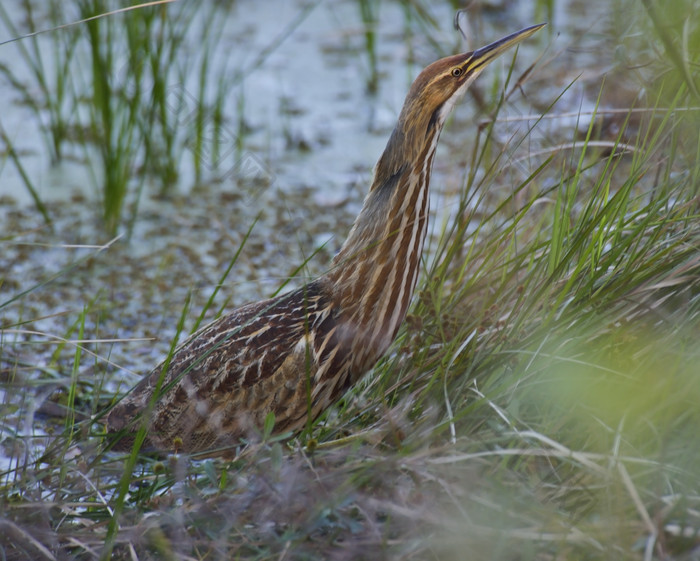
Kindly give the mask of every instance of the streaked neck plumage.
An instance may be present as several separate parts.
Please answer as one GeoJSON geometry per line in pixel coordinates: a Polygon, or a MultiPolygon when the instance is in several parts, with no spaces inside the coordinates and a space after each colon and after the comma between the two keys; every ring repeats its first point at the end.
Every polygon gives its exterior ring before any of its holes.
{"type": "Polygon", "coordinates": [[[331,270],[325,277],[331,283],[333,296],[338,308],[344,311],[344,322],[365,334],[361,339],[371,343],[357,351],[370,363],[383,354],[393,339],[406,314],[418,277],[423,246],[427,230],[429,209],[429,185],[436,146],[446,118],[455,102],[464,92],[473,78],[463,81],[462,85],[437,101],[427,97],[435,87],[433,78],[441,67],[450,68],[462,54],[436,62],[416,79],[408,95],[397,124],[375,169],[372,185],[347,239],[334,259],[331,270]],[[433,104],[435,109],[426,111],[426,104],[433,104]]]}

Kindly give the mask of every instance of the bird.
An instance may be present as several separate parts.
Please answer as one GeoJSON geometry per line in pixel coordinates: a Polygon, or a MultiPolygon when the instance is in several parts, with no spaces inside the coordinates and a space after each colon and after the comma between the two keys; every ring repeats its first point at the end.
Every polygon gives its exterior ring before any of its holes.
{"type": "Polygon", "coordinates": [[[418,279],[422,252],[428,224],[430,178],[438,140],[450,111],[485,67],[501,54],[543,27],[544,23],[522,29],[475,51],[445,57],[427,66],[412,83],[395,127],[374,169],[373,180],[354,224],[327,271],[299,288],[267,300],[251,303],[225,314],[192,334],[163,362],[146,375],[105,415],[111,450],[130,450],[140,430],[141,451],[227,457],[256,434],[272,419],[274,434],[300,431],[336,401],[378,362],[391,345],[406,315],[418,279]]]}

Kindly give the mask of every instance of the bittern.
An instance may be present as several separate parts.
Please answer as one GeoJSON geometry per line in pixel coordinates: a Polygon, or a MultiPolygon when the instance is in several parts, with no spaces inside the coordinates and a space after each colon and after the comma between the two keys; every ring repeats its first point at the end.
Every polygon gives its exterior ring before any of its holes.
{"type": "Polygon", "coordinates": [[[274,432],[297,431],[324,411],[379,360],[391,344],[405,316],[417,281],[428,219],[430,177],[438,138],[452,108],[487,65],[502,53],[541,28],[544,23],[523,29],[477,50],[444,58],[427,66],[413,82],[396,125],[375,168],[372,183],[360,213],[326,274],[293,291],[265,301],[249,304],[219,318],[190,336],[167,360],[142,379],[110,412],[106,421],[108,432],[121,434],[113,448],[127,450],[140,426],[146,426],[145,449],[215,455],[226,454],[262,427],[267,416],[274,414],[274,432]]]}

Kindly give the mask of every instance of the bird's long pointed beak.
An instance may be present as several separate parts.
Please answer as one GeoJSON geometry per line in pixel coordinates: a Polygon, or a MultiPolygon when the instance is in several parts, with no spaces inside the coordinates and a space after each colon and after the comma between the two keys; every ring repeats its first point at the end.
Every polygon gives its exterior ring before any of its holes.
{"type": "Polygon", "coordinates": [[[469,69],[474,70],[479,67],[484,66],[499,56],[511,47],[533,34],[546,25],[546,23],[534,25],[513,33],[490,44],[474,51],[470,60],[469,69]]]}

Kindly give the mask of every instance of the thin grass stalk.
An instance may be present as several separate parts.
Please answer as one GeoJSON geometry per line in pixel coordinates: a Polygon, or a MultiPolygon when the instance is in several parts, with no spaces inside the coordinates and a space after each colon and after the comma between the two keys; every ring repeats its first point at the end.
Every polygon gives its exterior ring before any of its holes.
{"type": "Polygon", "coordinates": [[[376,29],[378,25],[378,13],[380,4],[380,0],[358,0],[359,9],[364,29],[365,47],[368,63],[368,73],[365,81],[367,94],[374,95],[378,92],[379,79],[376,38],[376,29]]]}
{"type": "Polygon", "coordinates": [[[238,260],[240,255],[254,228],[258,221],[259,217],[257,217],[252,223],[241,241],[235,253],[231,259],[228,266],[222,275],[215,287],[197,319],[190,333],[194,333],[199,327],[204,319],[207,312],[213,303],[220,289],[224,284],[229,274],[238,260]]]}
{"type": "Polygon", "coordinates": [[[139,451],[146,438],[147,432],[148,412],[153,408],[160,393],[160,389],[177,346],[181,334],[183,330],[190,303],[189,294],[177,324],[176,333],[171,342],[170,349],[162,367],[161,374],[157,382],[155,390],[134,438],[134,444],[125,464],[123,473],[119,481],[116,498],[113,505],[113,511],[108,524],[104,547],[100,555],[100,559],[105,561],[110,559],[114,548],[119,529],[120,519],[131,484],[134,470],[137,464],[139,451]]]}
{"type": "Polygon", "coordinates": [[[16,168],[37,209],[42,216],[46,225],[51,226],[52,222],[50,215],[46,206],[43,202],[24,167],[20,158],[15,149],[14,145],[0,123],[0,138],[5,145],[9,156],[16,168]]]}

